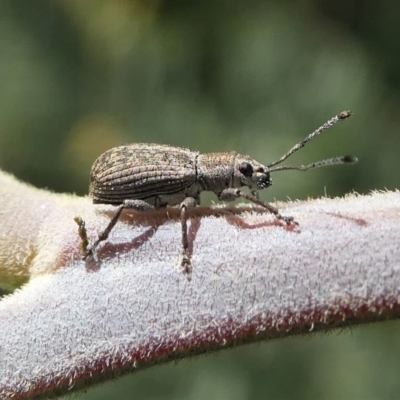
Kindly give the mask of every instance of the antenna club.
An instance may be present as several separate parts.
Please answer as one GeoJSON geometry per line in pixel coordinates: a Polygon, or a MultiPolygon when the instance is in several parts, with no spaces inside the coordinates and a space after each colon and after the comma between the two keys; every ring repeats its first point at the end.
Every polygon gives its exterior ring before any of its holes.
{"type": "Polygon", "coordinates": [[[342,120],[347,118],[349,117],[354,113],[349,110],[345,111],[342,111],[339,115],[338,113],[338,118],[342,120]]]}
{"type": "Polygon", "coordinates": [[[347,155],[343,157],[343,162],[346,163],[354,163],[358,162],[358,158],[354,156],[350,155],[347,155]]]}

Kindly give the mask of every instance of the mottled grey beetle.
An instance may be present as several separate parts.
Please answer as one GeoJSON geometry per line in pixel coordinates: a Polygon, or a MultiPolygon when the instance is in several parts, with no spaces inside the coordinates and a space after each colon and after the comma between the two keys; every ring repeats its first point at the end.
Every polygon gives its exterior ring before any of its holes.
{"type": "Polygon", "coordinates": [[[191,267],[188,249],[187,224],[187,210],[199,205],[199,194],[204,191],[214,192],[221,201],[229,201],[242,197],[264,208],[288,224],[295,224],[292,217],[283,217],[276,208],[258,199],[258,191],[272,186],[270,173],[283,170],[299,170],[304,171],[313,168],[357,162],[356,158],[352,156],[337,157],[312,163],[308,165],[271,167],[281,163],[315,137],[338,122],[352,115],[350,111],[344,111],[328,121],[296,145],[276,161],[265,166],[248,156],[232,152],[210,153],[204,154],[185,148],[157,144],[139,143],[116,147],[105,152],[93,164],[89,191],[94,203],[113,204],[117,206],[116,211],[108,225],[91,247],[88,248],[84,257],[91,255],[100,242],[106,240],[119,218],[123,209],[130,208],[140,211],[144,211],[179,205],[182,231],[183,256],[181,264],[185,271],[189,272],[191,267]],[[249,187],[251,195],[242,191],[241,187],[249,187]]]}

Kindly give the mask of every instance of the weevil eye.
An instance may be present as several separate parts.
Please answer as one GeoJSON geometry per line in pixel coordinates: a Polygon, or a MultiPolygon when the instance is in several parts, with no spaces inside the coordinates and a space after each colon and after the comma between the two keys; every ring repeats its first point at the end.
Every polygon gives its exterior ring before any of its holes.
{"type": "Polygon", "coordinates": [[[254,171],[252,166],[251,164],[247,162],[243,162],[239,167],[239,171],[245,176],[247,177],[251,177],[254,171]]]}

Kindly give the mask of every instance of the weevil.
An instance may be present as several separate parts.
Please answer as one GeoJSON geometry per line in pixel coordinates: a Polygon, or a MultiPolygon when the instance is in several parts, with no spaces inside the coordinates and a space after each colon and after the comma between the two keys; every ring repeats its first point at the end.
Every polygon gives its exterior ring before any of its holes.
{"type": "Polygon", "coordinates": [[[221,201],[231,201],[238,198],[244,198],[268,211],[287,224],[297,224],[292,217],[282,216],[277,208],[259,199],[257,192],[272,186],[270,174],[281,170],[297,170],[304,171],[313,168],[352,163],[356,162],[358,158],[351,156],[336,157],[315,162],[307,165],[287,166],[276,166],[284,161],[314,138],[338,122],[351,116],[351,111],[343,111],[328,121],[294,146],[277,160],[267,165],[263,165],[249,156],[233,152],[218,152],[202,154],[190,149],[159,144],[137,143],[112,148],[99,156],[92,166],[89,193],[95,203],[116,205],[116,210],[109,223],[92,246],[87,248],[84,258],[92,254],[99,244],[107,239],[124,209],[134,209],[138,211],[147,211],[172,206],[179,206],[183,249],[181,265],[186,273],[191,271],[187,228],[188,210],[199,205],[199,196],[202,191],[213,191],[221,201]],[[248,187],[251,193],[243,192],[243,187],[248,187]]]}

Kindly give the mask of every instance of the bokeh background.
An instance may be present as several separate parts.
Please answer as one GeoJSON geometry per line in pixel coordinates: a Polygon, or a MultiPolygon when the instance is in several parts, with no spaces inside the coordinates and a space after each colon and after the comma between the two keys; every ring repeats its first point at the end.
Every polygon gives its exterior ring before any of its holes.
{"type": "MultiPolygon", "coordinates": [[[[394,1],[352,0],[245,1],[211,0],[34,0],[0,0],[0,168],[36,186],[59,192],[87,193],[90,167],[97,156],[110,147],[131,142],[159,142],[195,148],[203,152],[233,150],[249,154],[265,164],[276,159],[295,143],[335,114],[345,109],[354,110],[354,116],[317,139],[291,159],[289,163],[306,163],[335,155],[356,154],[361,161],[355,166],[316,170],[304,173],[293,171],[274,175],[275,185],[261,196],[264,200],[342,195],[353,190],[361,193],[398,187],[400,134],[400,4],[394,1]]],[[[395,321],[327,335],[300,337],[254,345],[150,369],[79,394],[78,399],[261,399],[395,399],[400,392],[400,325],[395,321]]],[[[205,204],[216,199],[211,196],[205,196],[205,204]]]]}

